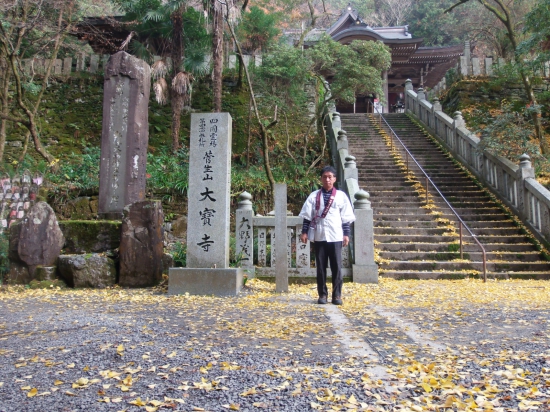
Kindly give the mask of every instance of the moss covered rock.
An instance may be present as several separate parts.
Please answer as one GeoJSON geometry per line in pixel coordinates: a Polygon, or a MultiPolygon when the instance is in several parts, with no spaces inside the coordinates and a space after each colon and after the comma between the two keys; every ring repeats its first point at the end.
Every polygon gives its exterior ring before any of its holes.
{"type": "Polygon", "coordinates": [[[66,283],[70,286],[78,288],[86,287],[95,288],[104,288],[109,286],[113,286],[116,282],[116,269],[114,260],[103,254],[84,254],[82,255],[61,255],[58,259],[58,270],[60,275],[66,283]]]}
{"type": "Polygon", "coordinates": [[[66,240],[64,248],[64,253],[68,254],[87,253],[98,253],[116,249],[120,246],[121,232],[121,221],[111,221],[69,220],[67,221],[60,221],[59,225],[64,235],[66,240]]]}

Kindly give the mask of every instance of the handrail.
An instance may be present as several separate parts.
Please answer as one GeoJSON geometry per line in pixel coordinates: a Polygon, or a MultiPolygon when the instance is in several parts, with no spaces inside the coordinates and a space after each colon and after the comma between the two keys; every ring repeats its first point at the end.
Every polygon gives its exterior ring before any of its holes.
{"type": "MultiPolygon", "coordinates": [[[[426,203],[428,203],[429,187],[429,183],[430,183],[459,221],[460,223],[459,229],[460,243],[460,258],[463,259],[462,227],[466,229],[477,244],[481,249],[483,257],[483,278],[485,283],[487,281],[486,264],[486,252],[482,244],[478,240],[476,235],[474,235],[470,229],[447,200],[426,172],[420,165],[413,156],[402,141],[388,123],[387,121],[378,110],[376,107],[376,112],[379,117],[379,124],[381,125],[382,119],[387,127],[399,142],[405,151],[406,153],[406,166],[407,172],[409,171],[408,164],[408,157],[410,156],[413,161],[424,175],[426,179],[426,203]]],[[[393,138],[390,133],[390,145],[393,150],[393,138]]]]}

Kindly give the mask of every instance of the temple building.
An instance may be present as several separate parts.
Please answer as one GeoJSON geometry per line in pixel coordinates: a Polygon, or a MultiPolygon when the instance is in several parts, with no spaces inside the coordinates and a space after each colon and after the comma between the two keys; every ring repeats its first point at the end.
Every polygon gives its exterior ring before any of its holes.
{"type": "MultiPolygon", "coordinates": [[[[354,40],[381,41],[390,48],[392,57],[391,68],[383,74],[385,81],[385,102],[382,106],[382,111],[387,112],[399,110],[403,101],[405,81],[410,78],[414,87],[433,88],[445,75],[450,68],[456,65],[459,59],[464,53],[464,45],[440,47],[422,47],[423,38],[413,38],[409,32],[407,26],[381,27],[371,27],[362,21],[356,10],[349,5],[342,13],[338,20],[328,30],[314,30],[306,38],[305,46],[312,45],[324,33],[330,35],[334,40],[344,44],[349,44],[354,40]]],[[[378,100],[376,96],[357,96],[354,105],[339,103],[336,108],[342,113],[359,112],[373,112],[373,104],[377,104],[378,100]]]]}

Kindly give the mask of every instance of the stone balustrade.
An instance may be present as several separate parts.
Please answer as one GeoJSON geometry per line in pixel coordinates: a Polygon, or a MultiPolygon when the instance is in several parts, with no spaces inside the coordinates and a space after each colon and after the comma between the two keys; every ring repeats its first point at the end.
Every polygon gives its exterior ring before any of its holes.
{"type": "Polygon", "coordinates": [[[378,283],[378,267],[374,261],[374,237],[373,212],[369,199],[369,194],[365,191],[360,189],[356,159],[349,151],[347,133],[343,130],[339,113],[333,107],[326,118],[327,137],[330,149],[332,162],[337,171],[337,187],[347,193],[353,204],[356,220],[353,226],[353,230],[350,249],[352,263],[353,281],[357,283],[378,283]]]}
{"type": "Polygon", "coordinates": [[[434,99],[433,103],[428,102],[424,92],[421,88],[414,92],[411,81],[407,80],[405,88],[405,103],[406,111],[422,123],[427,130],[441,142],[444,147],[452,153],[454,157],[470,170],[476,177],[493,191],[537,236],[542,242],[550,242],[550,191],[536,181],[535,174],[528,155],[521,155],[519,164],[515,164],[511,161],[503,157],[494,155],[486,151],[481,152],[478,148],[480,140],[477,136],[465,127],[465,122],[460,112],[455,112],[453,118],[444,113],[438,100],[434,99]]]}
{"type": "MultiPolygon", "coordinates": [[[[236,259],[239,265],[249,277],[275,277],[275,269],[277,257],[275,253],[275,228],[276,220],[274,216],[255,216],[253,210],[252,196],[247,192],[243,192],[239,197],[238,207],[236,213],[236,259]]],[[[286,256],[282,257],[287,260],[288,277],[316,277],[316,271],[314,259],[312,261],[311,244],[308,239],[306,244],[302,243],[299,238],[301,233],[303,220],[296,216],[287,216],[286,245],[286,256]]],[[[344,278],[350,278],[352,274],[348,248],[342,248],[342,271],[344,278]]]]}

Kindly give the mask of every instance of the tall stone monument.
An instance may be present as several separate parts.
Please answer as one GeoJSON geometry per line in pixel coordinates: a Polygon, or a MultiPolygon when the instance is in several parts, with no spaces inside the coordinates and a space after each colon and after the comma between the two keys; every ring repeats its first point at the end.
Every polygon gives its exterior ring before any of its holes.
{"type": "Polygon", "coordinates": [[[188,203],[187,254],[187,268],[170,268],[168,294],[176,294],[187,293],[225,296],[238,294],[242,286],[243,272],[240,268],[229,269],[229,258],[230,203],[232,119],[228,113],[192,113],[191,118],[188,203]]]}
{"type": "Polygon", "coordinates": [[[122,218],[123,210],[126,205],[145,199],[146,175],[146,161],[148,141],[148,105],[150,93],[150,69],[149,64],[122,51],[111,56],[105,69],[103,112],[103,122],[101,148],[100,181],[98,212],[101,218],[117,220],[122,218]]]}

